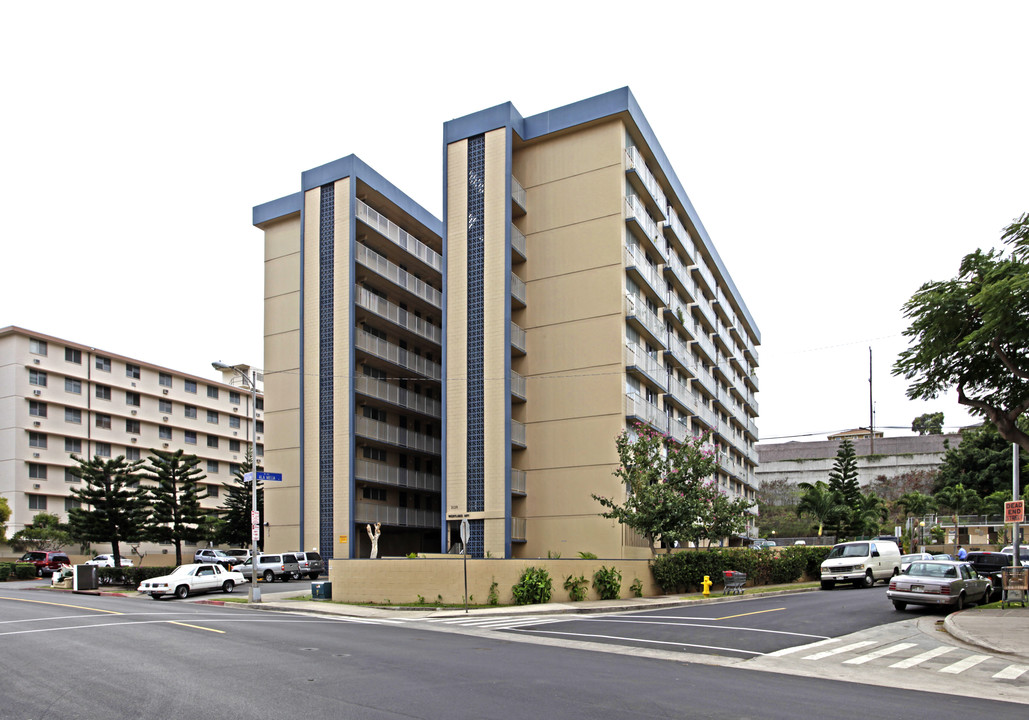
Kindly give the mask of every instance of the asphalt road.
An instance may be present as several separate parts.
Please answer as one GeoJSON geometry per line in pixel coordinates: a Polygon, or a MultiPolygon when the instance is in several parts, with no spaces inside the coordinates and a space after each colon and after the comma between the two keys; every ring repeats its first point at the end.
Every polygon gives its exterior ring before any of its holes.
{"type": "Polygon", "coordinates": [[[0,669],[3,679],[0,718],[226,718],[283,716],[294,718],[508,718],[528,715],[547,718],[670,718],[674,717],[749,718],[843,717],[1022,716],[1025,706],[728,667],[610,653],[429,630],[403,621],[341,619],[261,611],[230,605],[219,607],[186,602],[49,593],[0,585],[0,669]]]}

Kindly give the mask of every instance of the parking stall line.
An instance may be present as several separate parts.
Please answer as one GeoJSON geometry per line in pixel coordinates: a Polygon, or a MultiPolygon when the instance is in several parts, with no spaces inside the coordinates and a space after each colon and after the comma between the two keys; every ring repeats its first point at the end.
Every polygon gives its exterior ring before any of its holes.
{"type": "Polygon", "coordinates": [[[1029,670],[1029,666],[1014,664],[991,676],[995,679],[1016,679],[1029,670]]]}
{"type": "Polygon", "coordinates": [[[960,673],[991,658],[987,655],[971,655],[963,659],[939,670],[940,673],[956,674],[960,673]]]}
{"type": "Polygon", "coordinates": [[[861,641],[852,644],[814,654],[803,658],[805,660],[818,660],[835,655],[876,644],[874,641],[861,641]]]}
{"type": "Polygon", "coordinates": [[[898,643],[898,644],[881,648],[861,656],[846,660],[843,664],[863,664],[879,658],[899,652],[907,649],[916,646],[916,643],[898,643]]]}
{"type": "Polygon", "coordinates": [[[905,669],[910,668],[939,656],[952,652],[956,648],[940,646],[903,660],[897,662],[889,666],[890,668],[901,669],[905,669]]]}

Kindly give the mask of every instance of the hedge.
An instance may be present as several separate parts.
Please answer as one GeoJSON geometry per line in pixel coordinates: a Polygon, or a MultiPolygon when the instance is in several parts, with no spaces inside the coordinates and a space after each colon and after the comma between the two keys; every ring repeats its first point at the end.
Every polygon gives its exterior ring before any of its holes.
{"type": "Polygon", "coordinates": [[[706,550],[682,551],[656,557],[651,564],[654,580],[663,592],[687,592],[701,589],[704,576],[709,576],[716,585],[720,584],[724,571],[730,570],[746,573],[751,584],[756,585],[793,583],[805,575],[813,576],[819,574],[819,567],[831,548],[830,546],[791,546],[782,548],[758,550],[744,549],[714,548],[706,550]]]}
{"type": "Polygon", "coordinates": [[[7,563],[0,563],[0,581],[4,581],[9,579],[22,580],[28,580],[36,577],[36,566],[30,563],[26,563],[6,562],[7,563]]]}
{"type": "Polygon", "coordinates": [[[120,569],[104,567],[98,568],[98,578],[101,584],[121,585],[130,586],[135,589],[145,580],[170,574],[176,566],[145,566],[143,567],[125,567],[120,569]]]}

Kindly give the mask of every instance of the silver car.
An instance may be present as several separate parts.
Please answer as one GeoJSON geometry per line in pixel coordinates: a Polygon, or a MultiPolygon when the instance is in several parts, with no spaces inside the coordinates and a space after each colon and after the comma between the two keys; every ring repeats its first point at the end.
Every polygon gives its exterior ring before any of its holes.
{"type": "Polygon", "coordinates": [[[951,606],[956,610],[961,610],[969,603],[983,604],[988,602],[992,591],[992,583],[988,577],[979,576],[973,567],[967,562],[953,561],[913,561],[906,571],[891,579],[887,593],[895,608],[902,611],[910,604],[951,606]]]}
{"type": "MultiPolygon", "coordinates": [[[[266,554],[257,554],[256,573],[257,578],[269,583],[273,582],[277,579],[287,582],[300,577],[300,570],[296,556],[290,553],[280,554],[266,554]]],[[[255,566],[250,557],[240,565],[233,568],[247,578],[253,580],[255,566]]]]}

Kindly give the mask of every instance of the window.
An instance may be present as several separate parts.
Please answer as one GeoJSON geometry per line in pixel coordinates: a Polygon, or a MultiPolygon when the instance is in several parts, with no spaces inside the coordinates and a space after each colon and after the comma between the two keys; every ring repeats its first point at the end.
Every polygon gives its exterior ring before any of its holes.
{"type": "Polygon", "coordinates": [[[235,463],[229,463],[229,473],[232,475],[236,475],[241,472],[241,468],[239,464],[235,463]]]}
{"type": "Polygon", "coordinates": [[[125,454],[127,460],[132,461],[136,461],[140,460],[140,449],[135,447],[127,447],[125,454]]]}
{"type": "Polygon", "coordinates": [[[219,444],[219,437],[212,435],[207,435],[207,446],[210,448],[218,448],[219,444]]]}
{"type": "Polygon", "coordinates": [[[229,391],[229,399],[230,403],[238,405],[240,402],[240,394],[235,391],[229,391]]]}
{"type": "Polygon", "coordinates": [[[208,410],[207,413],[207,423],[218,424],[219,420],[218,411],[208,410]]]}
{"type": "Polygon", "coordinates": [[[163,440],[172,440],[172,428],[168,426],[163,426],[159,426],[159,438],[163,440]]]}
{"type": "Polygon", "coordinates": [[[66,497],[64,501],[64,507],[65,511],[69,511],[75,509],[81,509],[81,502],[77,499],[73,497],[66,497]]]}
{"type": "Polygon", "coordinates": [[[229,448],[230,452],[236,453],[240,452],[240,444],[239,440],[231,439],[229,441],[229,448]]]}
{"type": "Polygon", "coordinates": [[[368,499],[380,501],[386,501],[386,490],[379,488],[374,488],[364,487],[362,490],[362,495],[364,499],[368,499]]]}
{"type": "Polygon", "coordinates": [[[96,455],[103,457],[111,457],[111,444],[104,442],[96,442],[96,455]]]}
{"type": "Polygon", "coordinates": [[[219,390],[217,387],[208,385],[207,388],[207,394],[208,398],[218,399],[219,395],[219,390]]]}
{"type": "Polygon", "coordinates": [[[69,348],[65,347],[65,358],[66,362],[70,362],[76,364],[81,364],[81,351],[77,349],[69,348]]]}
{"type": "Polygon", "coordinates": [[[257,443],[256,446],[256,453],[258,457],[263,457],[264,453],[264,445],[261,443],[257,443]]]}
{"type": "Polygon", "coordinates": [[[76,408],[65,408],[65,421],[69,423],[80,424],[82,421],[81,410],[76,408]]]}
{"type": "Polygon", "coordinates": [[[36,463],[29,463],[29,477],[33,479],[47,479],[47,467],[48,466],[36,463]]]}
{"type": "Polygon", "coordinates": [[[173,410],[172,402],[169,400],[163,399],[159,399],[159,413],[171,414],[173,410]]]}
{"type": "Polygon", "coordinates": [[[45,495],[26,494],[28,501],[29,510],[47,510],[47,499],[45,495]]]}
{"type": "Polygon", "coordinates": [[[239,416],[231,415],[229,417],[229,424],[230,428],[236,429],[240,428],[241,425],[239,416]]]}
{"type": "Polygon", "coordinates": [[[264,409],[264,405],[263,398],[261,397],[257,397],[255,402],[255,406],[257,410],[262,410],[264,409]]]}
{"type": "Polygon", "coordinates": [[[366,405],[363,409],[363,417],[382,422],[386,422],[387,418],[387,414],[385,410],[366,405]]]}
{"type": "Polygon", "coordinates": [[[30,416],[46,418],[47,416],[47,407],[46,403],[30,400],[29,405],[29,412],[30,416]]]}
{"type": "Polygon", "coordinates": [[[386,451],[382,449],[368,446],[363,446],[363,458],[384,462],[386,461],[386,451]]]}
{"type": "Polygon", "coordinates": [[[186,418],[194,419],[197,418],[197,407],[189,405],[184,405],[184,413],[186,418]]]}
{"type": "MultiPolygon", "coordinates": [[[[214,460],[207,460],[207,473],[211,474],[219,472],[219,465],[218,461],[214,460]]],[[[209,489],[209,496],[210,494],[210,487],[209,489]]]]}
{"type": "Polygon", "coordinates": [[[29,434],[29,443],[30,447],[40,448],[44,449],[47,448],[47,437],[45,433],[31,432],[29,434]]]}
{"type": "Polygon", "coordinates": [[[111,429],[111,417],[110,415],[98,413],[95,419],[95,424],[97,428],[106,429],[111,429]]]}
{"type": "MultiPolygon", "coordinates": [[[[211,484],[206,486],[207,490],[207,497],[212,498],[219,498],[219,486],[211,484]]],[[[211,472],[210,468],[207,472],[211,472]]],[[[213,471],[217,473],[217,470],[213,471]]],[[[217,463],[214,464],[217,465],[217,463]]]]}
{"type": "Polygon", "coordinates": [[[188,430],[184,432],[184,440],[185,444],[196,445],[197,441],[197,435],[195,431],[188,431],[188,430]]]}
{"type": "Polygon", "coordinates": [[[127,405],[136,407],[140,407],[140,394],[137,392],[126,391],[125,398],[127,405]]]}
{"type": "Polygon", "coordinates": [[[163,387],[172,387],[172,377],[170,373],[160,372],[159,375],[159,385],[163,387]]]}
{"type": "Polygon", "coordinates": [[[81,394],[82,389],[80,380],[72,378],[65,378],[65,388],[66,392],[77,394],[81,394]]]}
{"type": "Polygon", "coordinates": [[[189,393],[196,394],[197,392],[197,384],[195,381],[186,379],[184,382],[184,390],[189,393]]]}
{"type": "Polygon", "coordinates": [[[126,433],[133,434],[140,434],[140,421],[136,419],[126,419],[126,433]]]}
{"type": "Polygon", "coordinates": [[[30,339],[30,353],[45,356],[47,355],[47,345],[46,341],[34,339],[30,339]]]}
{"type": "Polygon", "coordinates": [[[95,368],[102,371],[107,372],[111,372],[111,359],[107,357],[97,355],[95,359],[95,368]]]}
{"type": "Polygon", "coordinates": [[[260,434],[264,434],[264,423],[261,419],[255,422],[256,429],[256,433],[260,434]]]}
{"type": "Polygon", "coordinates": [[[45,387],[47,386],[47,374],[46,372],[33,369],[30,369],[29,374],[29,379],[30,385],[45,387]]]}
{"type": "Polygon", "coordinates": [[[77,438],[65,438],[65,452],[79,454],[81,454],[82,448],[81,440],[77,438]]]}
{"type": "Polygon", "coordinates": [[[141,369],[139,365],[127,363],[125,367],[126,369],[126,377],[136,379],[140,379],[141,373],[141,369]]]}
{"type": "Polygon", "coordinates": [[[64,478],[66,482],[75,483],[79,482],[80,478],[75,475],[72,467],[66,467],[64,470],[64,478]]]}
{"type": "Polygon", "coordinates": [[[109,386],[97,384],[95,388],[95,397],[99,399],[107,400],[111,400],[111,389],[109,386]]]}

